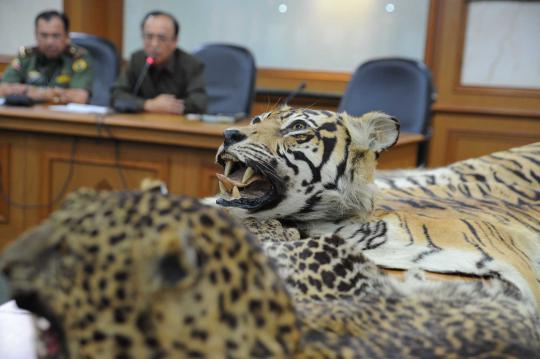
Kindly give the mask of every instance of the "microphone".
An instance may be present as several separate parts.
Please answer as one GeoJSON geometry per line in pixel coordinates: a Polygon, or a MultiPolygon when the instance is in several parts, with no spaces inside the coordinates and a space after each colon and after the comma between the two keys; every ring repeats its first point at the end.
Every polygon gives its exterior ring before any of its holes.
{"type": "Polygon", "coordinates": [[[302,82],[297,88],[290,93],[284,102],[284,106],[287,106],[289,102],[290,101],[305,89],[306,85],[306,82],[302,82]]]}
{"type": "MultiPolygon", "coordinates": [[[[114,101],[113,106],[116,111],[124,113],[136,113],[142,111],[137,105],[136,101],[132,99],[119,98],[114,101]]],[[[150,56],[146,57],[144,66],[141,72],[131,93],[136,96],[139,91],[145,76],[148,71],[149,67],[154,63],[154,58],[150,56]]]]}
{"type": "Polygon", "coordinates": [[[154,59],[151,56],[147,56],[149,57],[146,57],[144,66],[139,76],[132,92],[135,95],[137,95],[139,91],[145,76],[148,71],[149,67],[154,63],[154,59]]]}

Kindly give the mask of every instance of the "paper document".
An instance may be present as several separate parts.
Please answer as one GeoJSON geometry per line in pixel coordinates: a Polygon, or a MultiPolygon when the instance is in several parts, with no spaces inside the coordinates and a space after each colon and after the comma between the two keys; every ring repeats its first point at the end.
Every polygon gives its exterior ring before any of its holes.
{"type": "Polygon", "coordinates": [[[233,123],[245,117],[245,113],[239,113],[235,114],[202,114],[202,121],[204,122],[215,123],[233,123]]]}
{"type": "Polygon", "coordinates": [[[104,114],[108,113],[109,109],[108,107],[102,106],[83,104],[73,103],[69,103],[65,105],[55,105],[47,107],[52,110],[66,112],[92,114],[90,113],[104,114]]]}

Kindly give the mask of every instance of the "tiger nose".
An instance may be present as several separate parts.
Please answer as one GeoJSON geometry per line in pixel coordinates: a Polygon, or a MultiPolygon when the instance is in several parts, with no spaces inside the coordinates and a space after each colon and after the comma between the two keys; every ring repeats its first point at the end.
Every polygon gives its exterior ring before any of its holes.
{"type": "Polygon", "coordinates": [[[243,133],[236,129],[228,129],[224,131],[224,146],[226,147],[232,145],[241,141],[245,139],[247,137],[243,133]]]}

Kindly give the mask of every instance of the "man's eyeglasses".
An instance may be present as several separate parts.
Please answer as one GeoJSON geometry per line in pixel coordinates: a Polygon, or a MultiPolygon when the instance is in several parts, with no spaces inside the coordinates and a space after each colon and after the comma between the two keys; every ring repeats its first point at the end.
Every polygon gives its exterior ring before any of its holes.
{"type": "Polygon", "coordinates": [[[150,42],[154,39],[156,39],[157,42],[162,43],[168,42],[173,40],[173,38],[168,37],[164,35],[159,34],[143,33],[142,36],[144,41],[146,42],[150,42]]]}

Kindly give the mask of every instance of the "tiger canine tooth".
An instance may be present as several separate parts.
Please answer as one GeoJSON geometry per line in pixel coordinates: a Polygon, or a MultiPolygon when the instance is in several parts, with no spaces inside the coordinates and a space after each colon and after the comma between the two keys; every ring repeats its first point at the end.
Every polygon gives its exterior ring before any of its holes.
{"type": "Polygon", "coordinates": [[[225,164],[224,175],[227,176],[231,173],[230,172],[232,165],[232,161],[228,160],[227,160],[225,164]]]}
{"type": "Polygon", "coordinates": [[[232,198],[237,199],[241,198],[241,196],[239,190],[237,186],[234,186],[232,190],[232,198]]]}
{"type": "Polygon", "coordinates": [[[251,167],[247,167],[247,168],[244,174],[242,179],[242,183],[246,183],[247,181],[248,180],[253,176],[254,172],[254,171],[251,167]]]}
{"type": "Polygon", "coordinates": [[[218,181],[219,188],[221,193],[223,194],[227,194],[228,192],[225,187],[223,183],[220,181],[218,181]]]}
{"type": "Polygon", "coordinates": [[[249,179],[249,183],[243,183],[237,180],[232,179],[227,177],[222,174],[216,173],[216,176],[220,182],[224,185],[227,190],[228,191],[229,191],[235,186],[239,188],[243,188],[247,186],[250,183],[259,178],[258,176],[254,176],[249,179]]]}
{"type": "Polygon", "coordinates": [[[230,179],[223,175],[218,173],[216,173],[216,177],[217,177],[220,184],[224,187],[226,192],[229,193],[232,189],[234,185],[234,183],[232,183],[230,179]]]}
{"type": "Polygon", "coordinates": [[[37,327],[37,328],[43,331],[47,331],[50,327],[51,326],[50,323],[47,319],[40,317],[35,320],[35,323],[37,327]]]}

